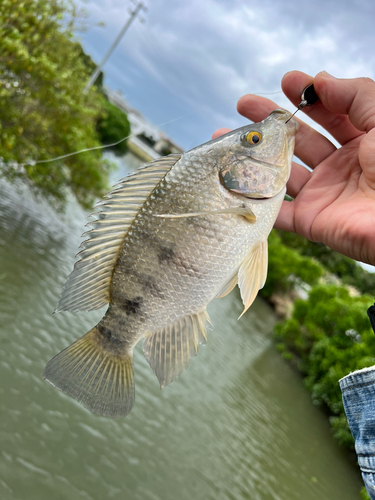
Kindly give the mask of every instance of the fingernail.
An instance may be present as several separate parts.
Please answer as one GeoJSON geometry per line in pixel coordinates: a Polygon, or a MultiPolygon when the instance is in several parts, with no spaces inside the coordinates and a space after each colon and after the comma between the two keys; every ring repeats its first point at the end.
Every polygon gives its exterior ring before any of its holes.
{"type": "Polygon", "coordinates": [[[322,77],[326,78],[336,79],[336,77],[335,77],[326,71],[322,71],[321,73],[320,71],[320,76],[324,76],[322,77]]]}

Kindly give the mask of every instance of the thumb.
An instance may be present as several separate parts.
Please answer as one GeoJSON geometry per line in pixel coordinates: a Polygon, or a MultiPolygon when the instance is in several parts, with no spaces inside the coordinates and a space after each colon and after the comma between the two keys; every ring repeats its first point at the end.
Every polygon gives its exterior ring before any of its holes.
{"type": "Polygon", "coordinates": [[[224,128],[220,128],[213,133],[212,138],[213,139],[214,139],[231,131],[231,129],[224,128]]]}
{"type": "Polygon", "coordinates": [[[348,115],[351,122],[358,130],[367,132],[375,127],[375,82],[369,78],[339,79],[334,77],[323,71],[317,74],[314,80],[314,87],[321,101],[325,108],[333,113],[338,114],[348,115]]]}

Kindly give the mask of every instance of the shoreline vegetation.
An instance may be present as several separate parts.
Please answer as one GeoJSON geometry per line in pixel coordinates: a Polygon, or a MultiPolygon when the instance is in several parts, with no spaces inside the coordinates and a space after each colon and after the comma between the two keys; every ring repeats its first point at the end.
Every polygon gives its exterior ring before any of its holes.
{"type": "MultiPolygon", "coordinates": [[[[85,149],[100,147],[101,145],[115,142],[130,134],[130,126],[126,114],[110,103],[103,90],[101,73],[94,87],[86,94],[84,88],[96,65],[84,51],[74,35],[78,27],[84,30],[86,22],[83,12],[77,10],[71,0],[1,0],[0,5],[0,23],[2,27],[2,36],[0,40],[0,164],[1,176],[11,182],[21,179],[37,194],[41,194],[56,208],[63,209],[70,190],[84,208],[91,208],[95,199],[99,198],[109,190],[109,174],[113,167],[102,155],[100,150],[90,151],[51,162],[47,160],[85,149]]],[[[123,154],[127,151],[125,140],[114,149],[115,154],[123,154]]]]}
{"type": "MultiPolygon", "coordinates": [[[[334,436],[340,444],[354,454],[354,441],[349,428],[343,406],[339,382],[341,378],[356,370],[375,365],[375,335],[371,327],[366,310],[374,303],[375,275],[365,270],[353,260],[340,254],[321,244],[311,242],[295,234],[272,230],[269,240],[269,277],[265,286],[260,295],[272,304],[281,320],[275,327],[274,334],[277,350],[303,377],[304,385],[311,394],[312,402],[322,408],[328,416],[334,436]]],[[[361,496],[364,500],[369,499],[364,486],[361,491],[361,496]]]]}

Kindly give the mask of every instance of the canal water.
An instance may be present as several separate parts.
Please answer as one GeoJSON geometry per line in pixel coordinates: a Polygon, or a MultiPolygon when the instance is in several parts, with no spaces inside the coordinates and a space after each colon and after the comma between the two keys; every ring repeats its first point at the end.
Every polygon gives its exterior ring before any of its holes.
{"type": "MultiPolygon", "coordinates": [[[[0,500],[270,500],[358,500],[361,481],[355,466],[332,438],[326,417],[313,405],[299,377],[281,358],[272,345],[271,333],[275,320],[273,311],[259,298],[241,320],[236,321],[243,309],[237,292],[210,304],[209,311],[213,324],[207,343],[180,378],[160,392],[157,381],[138,347],[135,357],[136,403],[130,415],[121,421],[97,417],[41,379],[42,370],[51,357],[95,325],[104,312],[52,314],[67,275],[72,268],[86,216],[74,201],[70,202],[66,215],[56,215],[46,203],[36,201],[24,190],[17,191],[2,183],[0,192],[0,500]]],[[[129,156],[120,162],[121,175],[136,161],[129,156]]]]}

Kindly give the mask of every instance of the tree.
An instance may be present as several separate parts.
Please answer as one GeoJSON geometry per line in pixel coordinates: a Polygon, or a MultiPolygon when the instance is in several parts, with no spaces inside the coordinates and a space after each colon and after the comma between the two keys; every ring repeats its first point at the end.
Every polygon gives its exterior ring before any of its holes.
{"type": "MultiPolygon", "coordinates": [[[[130,135],[130,124],[128,120],[127,115],[113,104],[107,100],[104,103],[104,108],[102,117],[99,120],[97,124],[97,131],[103,145],[113,144],[130,135]]],[[[123,141],[118,144],[108,149],[112,150],[116,155],[121,156],[127,152],[127,141],[123,141]]]]}
{"type": "Polygon", "coordinates": [[[261,295],[268,299],[274,292],[283,294],[303,283],[311,286],[316,284],[323,273],[323,268],[317,261],[302,255],[295,249],[289,247],[282,242],[280,237],[275,229],[270,234],[268,241],[268,256],[269,262],[267,278],[265,285],[260,291],[261,295]]]}
{"type": "Polygon", "coordinates": [[[356,261],[337,252],[331,249],[322,243],[312,242],[297,234],[284,231],[278,231],[277,233],[281,239],[281,242],[288,247],[294,249],[304,256],[313,257],[319,261],[324,267],[328,271],[338,276],[344,284],[356,287],[360,292],[375,295],[375,273],[371,273],[362,268],[356,261]]]}
{"type": "Polygon", "coordinates": [[[305,377],[305,384],[312,394],[313,401],[317,404],[324,404],[330,413],[330,422],[334,430],[334,434],[341,443],[352,449],[354,443],[345,416],[339,384],[339,380],[350,372],[375,364],[375,337],[370,325],[367,314],[367,309],[373,302],[373,297],[366,295],[355,297],[350,296],[348,289],[343,286],[325,285],[318,285],[312,289],[306,302],[301,300],[294,303],[293,316],[285,322],[277,325],[275,329],[276,337],[279,341],[278,348],[302,373],[305,377]]]}
{"type": "Polygon", "coordinates": [[[101,156],[99,151],[83,153],[60,161],[37,164],[32,161],[44,160],[100,145],[95,125],[102,114],[104,96],[94,88],[86,95],[83,90],[91,71],[81,47],[74,38],[73,29],[78,17],[72,2],[63,0],[1,0],[0,5],[0,23],[3,29],[0,41],[0,153],[3,160],[0,165],[2,175],[11,181],[17,177],[27,181],[37,190],[53,200],[63,204],[69,187],[83,206],[88,206],[107,189],[107,179],[110,166],[101,156]]]}

